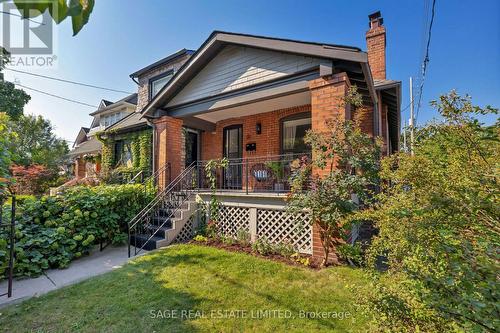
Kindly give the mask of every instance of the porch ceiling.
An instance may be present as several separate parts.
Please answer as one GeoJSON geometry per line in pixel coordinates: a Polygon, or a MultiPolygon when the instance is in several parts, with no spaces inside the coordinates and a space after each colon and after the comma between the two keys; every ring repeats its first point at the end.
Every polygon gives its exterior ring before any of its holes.
{"type": "Polygon", "coordinates": [[[199,114],[194,117],[211,123],[215,123],[222,120],[233,118],[253,115],[298,106],[310,104],[311,100],[311,96],[310,91],[306,91],[297,93],[259,101],[256,101],[242,105],[232,106],[216,111],[211,111],[207,110],[206,113],[199,114]]]}

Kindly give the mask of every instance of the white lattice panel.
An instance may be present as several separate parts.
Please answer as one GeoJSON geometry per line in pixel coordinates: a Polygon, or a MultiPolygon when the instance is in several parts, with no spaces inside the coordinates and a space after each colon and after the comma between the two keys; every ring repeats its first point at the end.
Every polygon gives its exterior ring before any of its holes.
{"type": "Polygon", "coordinates": [[[310,220],[310,215],[304,212],[297,215],[293,215],[281,210],[259,209],[257,211],[257,237],[264,237],[272,243],[276,243],[287,242],[291,244],[301,253],[312,253],[312,240],[310,220]]]}
{"type": "Polygon", "coordinates": [[[218,223],[219,233],[227,237],[231,237],[236,238],[238,230],[242,229],[248,232],[250,228],[250,209],[246,207],[226,206],[219,206],[219,219],[218,223]]]}
{"type": "Polygon", "coordinates": [[[194,225],[193,221],[194,221],[193,217],[190,217],[189,219],[184,225],[179,233],[175,238],[173,242],[174,243],[181,243],[186,242],[192,239],[194,234],[194,225]]]}

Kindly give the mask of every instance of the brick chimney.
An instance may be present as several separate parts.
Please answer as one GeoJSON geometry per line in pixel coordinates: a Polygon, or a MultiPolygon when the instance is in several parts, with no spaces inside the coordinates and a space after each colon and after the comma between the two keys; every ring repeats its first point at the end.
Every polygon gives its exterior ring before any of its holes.
{"type": "Polygon", "coordinates": [[[386,59],[385,55],[386,41],[386,32],[381,15],[380,11],[373,13],[368,16],[369,20],[369,29],[366,33],[366,37],[368,60],[372,73],[373,79],[386,79],[386,59]]]}

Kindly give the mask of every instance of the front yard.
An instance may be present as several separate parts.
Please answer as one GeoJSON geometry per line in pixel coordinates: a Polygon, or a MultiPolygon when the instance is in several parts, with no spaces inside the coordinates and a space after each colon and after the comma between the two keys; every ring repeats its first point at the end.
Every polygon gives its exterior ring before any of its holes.
{"type": "Polygon", "coordinates": [[[245,254],[228,252],[218,249],[194,245],[178,245],[137,258],[129,264],[112,272],[16,305],[0,309],[0,332],[211,332],[268,332],[272,331],[307,332],[321,331],[330,332],[369,332],[368,319],[358,312],[353,304],[366,287],[367,279],[363,271],[344,267],[334,267],[318,271],[305,268],[295,267],[245,254]],[[306,313],[315,318],[303,318],[306,313]]]}

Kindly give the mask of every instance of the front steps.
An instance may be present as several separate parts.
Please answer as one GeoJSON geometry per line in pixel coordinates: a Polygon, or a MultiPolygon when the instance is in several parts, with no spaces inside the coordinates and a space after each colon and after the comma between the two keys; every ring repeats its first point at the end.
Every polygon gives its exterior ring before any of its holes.
{"type": "Polygon", "coordinates": [[[186,200],[176,212],[176,213],[173,217],[169,218],[170,210],[166,209],[160,210],[159,215],[154,217],[151,221],[152,222],[144,227],[151,232],[149,233],[139,234],[130,236],[130,244],[137,248],[141,248],[148,251],[167,246],[173,242],[184,226],[189,220],[196,210],[196,202],[194,201],[186,200]],[[150,235],[156,231],[153,237],[150,235]]]}

